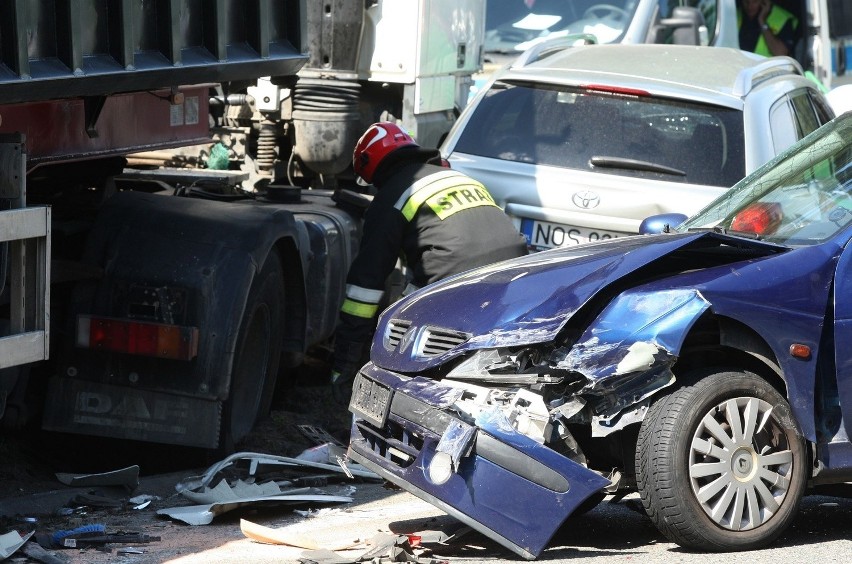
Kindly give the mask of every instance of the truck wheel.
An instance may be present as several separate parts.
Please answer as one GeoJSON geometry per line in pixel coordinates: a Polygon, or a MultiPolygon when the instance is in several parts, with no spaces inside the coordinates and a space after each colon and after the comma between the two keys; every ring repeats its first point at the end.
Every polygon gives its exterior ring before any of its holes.
{"type": "Polygon", "coordinates": [[[220,449],[226,452],[233,452],[234,446],[250,432],[257,421],[269,414],[278,373],[282,347],[282,312],[285,297],[283,275],[279,256],[272,250],[251,286],[237,340],[229,396],[224,405],[220,449]]]}
{"type": "Polygon", "coordinates": [[[645,510],[660,531],[682,547],[706,551],[740,551],[765,546],[780,535],[793,520],[806,484],[808,466],[804,439],[785,399],[765,381],[753,374],[738,370],[712,373],[692,385],[681,388],[653,404],[641,425],[637,445],[636,466],[637,484],[645,510]]]}

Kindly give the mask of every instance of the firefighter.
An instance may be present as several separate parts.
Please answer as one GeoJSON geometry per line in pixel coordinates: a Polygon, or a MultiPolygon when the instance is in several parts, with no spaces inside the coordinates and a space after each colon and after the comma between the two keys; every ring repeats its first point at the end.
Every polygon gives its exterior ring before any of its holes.
{"type": "Polygon", "coordinates": [[[526,242],[483,185],[462,173],[440,166],[439,150],[420,147],[411,136],[394,123],[380,122],[370,126],[357,143],[353,155],[353,168],[361,183],[371,184],[378,190],[365,214],[360,249],[348,272],[345,297],[335,337],[332,389],[336,400],[348,403],[352,381],[362,363],[374,330],[387,279],[400,257],[410,273],[411,281],[405,293],[462,271],[527,254],[526,242]]]}

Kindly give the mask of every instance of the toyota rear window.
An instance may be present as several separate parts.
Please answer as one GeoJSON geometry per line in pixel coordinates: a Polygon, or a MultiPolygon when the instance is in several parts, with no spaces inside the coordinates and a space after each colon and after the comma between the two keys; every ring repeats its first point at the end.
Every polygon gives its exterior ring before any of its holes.
{"type": "Polygon", "coordinates": [[[730,187],[745,175],[744,138],[741,112],[727,108],[665,100],[648,96],[622,95],[578,89],[557,88],[541,85],[498,83],[487,92],[466,123],[454,150],[462,153],[519,162],[714,186],[730,187]]]}

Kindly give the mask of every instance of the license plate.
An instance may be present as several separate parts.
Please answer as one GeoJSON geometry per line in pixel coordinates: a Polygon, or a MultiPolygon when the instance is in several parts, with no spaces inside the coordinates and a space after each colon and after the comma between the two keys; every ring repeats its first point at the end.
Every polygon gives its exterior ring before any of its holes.
{"type": "Polygon", "coordinates": [[[619,237],[621,233],[575,227],[524,218],[521,223],[521,231],[530,247],[536,250],[540,250],[557,247],[577,245],[583,243],[599,241],[619,237]]]}
{"type": "Polygon", "coordinates": [[[361,417],[368,422],[378,427],[383,427],[386,421],[390,406],[392,392],[390,388],[366,377],[359,373],[353,383],[353,389],[349,407],[351,412],[361,417]]]}

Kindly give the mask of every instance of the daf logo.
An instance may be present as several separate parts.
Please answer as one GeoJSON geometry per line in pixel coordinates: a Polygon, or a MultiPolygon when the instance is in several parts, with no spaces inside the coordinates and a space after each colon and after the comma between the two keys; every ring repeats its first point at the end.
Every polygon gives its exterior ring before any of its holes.
{"type": "Polygon", "coordinates": [[[572,202],[578,207],[585,209],[591,209],[597,207],[600,202],[600,198],[598,194],[592,191],[585,190],[576,192],[572,196],[572,202]]]}

